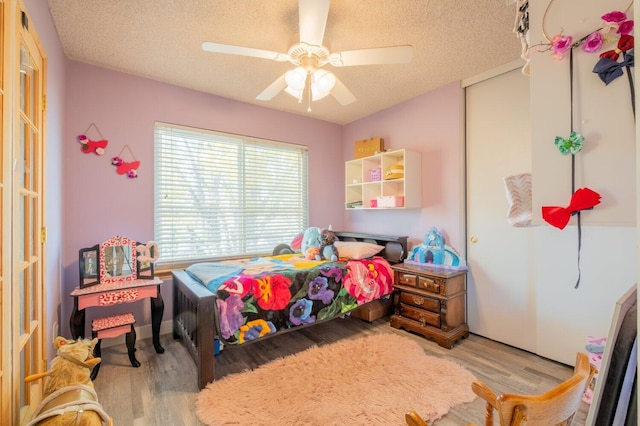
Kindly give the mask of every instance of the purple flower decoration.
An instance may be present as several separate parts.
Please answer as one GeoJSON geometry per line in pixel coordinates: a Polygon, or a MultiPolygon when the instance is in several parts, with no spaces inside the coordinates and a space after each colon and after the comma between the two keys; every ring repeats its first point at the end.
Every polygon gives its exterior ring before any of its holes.
{"type": "Polygon", "coordinates": [[[310,315],[312,308],[312,301],[305,299],[300,299],[291,306],[290,313],[289,317],[291,322],[295,325],[299,325],[313,323],[316,319],[314,315],[310,315]]]}
{"type": "Polygon", "coordinates": [[[588,53],[592,53],[596,52],[602,48],[603,42],[601,32],[597,31],[590,34],[585,40],[581,47],[584,52],[588,53]]]}
{"type": "Polygon", "coordinates": [[[227,339],[234,335],[236,331],[238,331],[243,324],[243,318],[241,312],[244,306],[244,304],[239,295],[233,294],[225,300],[217,299],[216,301],[219,313],[220,327],[220,331],[223,338],[227,339]]]}
{"type": "Polygon", "coordinates": [[[339,267],[331,266],[322,266],[320,269],[320,273],[324,276],[329,278],[334,277],[335,281],[337,282],[341,282],[342,280],[342,271],[339,267]]]}
{"type": "Polygon", "coordinates": [[[634,27],[634,21],[632,20],[626,20],[628,21],[621,22],[619,25],[617,32],[618,33],[622,35],[629,35],[633,33],[634,27]]]}
{"type": "Polygon", "coordinates": [[[552,43],[552,52],[553,52],[552,56],[557,59],[562,60],[567,52],[571,49],[573,40],[572,36],[566,36],[558,35],[553,38],[552,43]]]}
{"type": "Polygon", "coordinates": [[[334,291],[328,288],[328,282],[327,278],[323,277],[317,277],[310,283],[308,293],[308,297],[312,300],[321,300],[325,304],[329,304],[332,300],[334,296],[334,291]]]}

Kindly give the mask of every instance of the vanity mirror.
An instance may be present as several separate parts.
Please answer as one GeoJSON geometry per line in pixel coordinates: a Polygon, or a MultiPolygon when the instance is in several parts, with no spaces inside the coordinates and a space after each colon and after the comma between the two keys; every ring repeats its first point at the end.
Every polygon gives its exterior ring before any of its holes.
{"type": "Polygon", "coordinates": [[[124,281],[132,281],[137,279],[136,243],[128,238],[120,236],[115,236],[99,245],[99,279],[100,283],[106,283],[124,281]]]}
{"type": "Polygon", "coordinates": [[[84,248],[79,251],[80,286],[80,289],[94,285],[99,284],[99,277],[98,273],[99,267],[98,263],[99,255],[98,256],[99,248],[99,244],[89,248],[84,248]]]}
{"type": "Polygon", "coordinates": [[[139,242],[136,243],[138,279],[154,279],[154,263],[159,256],[158,248],[156,242],[151,241],[146,244],[139,242]]]}
{"type": "Polygon", "coordinates": [[[98,284],[142,280],[154,280],[154,262],[159,258],[159,251],[156,243],[152,241],[144,244],[122,236],[115,236],[105,241],[92,247],[79,249],[80,289],[98,284]]]}

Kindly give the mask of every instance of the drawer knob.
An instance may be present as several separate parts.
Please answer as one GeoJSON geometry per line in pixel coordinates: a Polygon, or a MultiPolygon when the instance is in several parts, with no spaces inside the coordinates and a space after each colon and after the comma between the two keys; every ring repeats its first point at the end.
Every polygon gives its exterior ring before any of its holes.
{"type": "Polygon", "coordinates": [[[421,297],[417,296],[414,296],[413,298],[413,302],[417,305],[423,305],[425,301],[425,299],[421,297]]]}
{"type": "Polygon", "coordinates": [[[424,327],[426,323],[426,319],[424,315],[425,314],[420,314],[419,319],[420,324],[424,327]]]}

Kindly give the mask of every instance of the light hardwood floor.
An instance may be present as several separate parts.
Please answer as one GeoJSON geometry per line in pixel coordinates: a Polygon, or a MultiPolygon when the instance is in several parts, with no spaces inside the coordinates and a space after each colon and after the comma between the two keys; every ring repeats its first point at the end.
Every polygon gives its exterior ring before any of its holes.
{"type": "MultiPolygon", "coordinates": [[[[427,354],[447,358],[464,366],[496,392],[540,393],[554,387],[572,374],[573,368],[473,334],[457,343],[453,349],[447,350],[420,336],[389,327],[389,317],[370,323],[357,319],[345,317],[240,347],[226,348],[216,358],[216,378],[256,367],[276,358],[308,348],[315,344],[319,346],[362,334],[397,333],[419,342],[427,354]]],[[[160,337],[165,350],[165,354],[156,354],[150,339],[138,340],[136,356],[142,365],[138,368],[130,367],[125,344],[102,348],[103,361],[99,374],[94,383],[100,402],[113,419],[116,426],[127,425],[202,425],[195,416],[194,407],[198,393],[195,365],[180,343],[167,334],[160,337]]],[[[479,397],[473,402],[455,407],[445,416],[432,426],[458,426],[470,423],[484,425],[484,403],[479,397]]],[[[587,404],[583,403],[572,425],[584,425],[588,408],[587,404]]],[[[404,425],[404,420],[399,418],[398,425],[404,425]]]]}

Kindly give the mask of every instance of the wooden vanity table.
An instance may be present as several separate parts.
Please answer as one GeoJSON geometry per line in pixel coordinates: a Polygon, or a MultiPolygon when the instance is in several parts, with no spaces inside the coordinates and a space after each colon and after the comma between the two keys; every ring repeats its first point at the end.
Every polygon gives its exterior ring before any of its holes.
{"type": "MultiPolygon", "coordinates": [[[[150,299],[153,344],[157,353],[163,353],[164,349],[160,344],[159,336],[164,308],[160,287],[163,281],[154,276],[154,263],[158,256],[158,249],[154,242],[143,244],[122,236],[115,236],[92,247],[80,249],[79,254],[80,285],[73,290],[70,295],[75,300],[70,319],[70,328],[74,339],[84,338],[86,309],[92,307],[107,308],[114,305],[136,302],[145,299],[150,299]]],[[[108,308],[105,312],[107,318],[111,318],[112,313],[108,308]]]]}
{"type": "Polygon", "coordinates": [[[140,279],[100,284],[84,288],[77,287],[70,295],[74,298],[74,305],[70,319],[70,326],[73,338],[84,338],[85,330],[85,309],[91,307],[100,307],[107,308],[114,305],[125,303],[131,303],[148,298],[150,302],[151,310],[153,345],[157,353],[163,353],[164,349],[160,344],[159,335],[164,309],[164,303],[159,289],[162,282],[158,277],[151,279],[140,279]]]}

